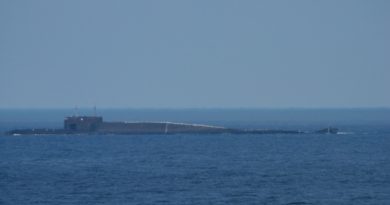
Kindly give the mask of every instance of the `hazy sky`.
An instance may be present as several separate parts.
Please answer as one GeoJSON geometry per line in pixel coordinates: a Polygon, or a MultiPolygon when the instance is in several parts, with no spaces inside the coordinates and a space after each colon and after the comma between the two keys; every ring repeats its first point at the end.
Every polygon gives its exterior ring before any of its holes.
{"type": "Polygon", "coordinates": [[[1,0],[0,5],[0,108],[21,107],[91,107],[95,104],[99,107],[163,108],[206,107],[390,107],[390,1],[357,1],[326,0],[320,1],[229,1],[225,0],[185,1],[124,1],[71,0],[61,1],[29,1],[1,0]]]}

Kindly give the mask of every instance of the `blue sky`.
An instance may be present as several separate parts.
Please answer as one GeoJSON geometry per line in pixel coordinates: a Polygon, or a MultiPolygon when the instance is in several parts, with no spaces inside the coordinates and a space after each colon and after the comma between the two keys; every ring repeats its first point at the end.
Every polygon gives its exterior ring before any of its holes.
{"type": "Polygon", "coordinates": [[[93,107],[166,108],[234,108],[345,107],[390,107],[390,96],[388,91],[390,87],[390,1],[221,1],[101,1],[95,0],[71,1],[17,1],[5,0],[0,2],[0,108],[26,108],[93,107]]]}

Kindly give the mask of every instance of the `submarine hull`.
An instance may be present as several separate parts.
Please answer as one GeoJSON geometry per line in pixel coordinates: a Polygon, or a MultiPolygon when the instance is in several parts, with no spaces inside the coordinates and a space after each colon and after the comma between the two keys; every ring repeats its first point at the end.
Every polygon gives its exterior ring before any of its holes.
{"type": "MultiPolygon", "coordinates": [[[[311,133],[297,130],[262,130],[252,129],[254,130],[236,129],[206,125],[164,122],[104,122],[102,117],[79,116],[65,117],[63,129],[18,129],[9,131],[4,134],[9,135],[54,135],[77,134],[156,134],[223,134],[227,133],[234,134],[300,134],[311,133]]],[[[336,134],[338,129],[333,128],[326,128],[313,133],[325,133],[336,134]]]]}

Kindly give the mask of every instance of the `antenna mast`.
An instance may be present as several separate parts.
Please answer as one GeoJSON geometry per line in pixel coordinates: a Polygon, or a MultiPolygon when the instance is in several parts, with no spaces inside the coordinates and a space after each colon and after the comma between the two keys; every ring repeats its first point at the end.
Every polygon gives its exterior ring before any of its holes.
{"type": "Polygon", "coordinates": [[[75,115],[77,118],[79,114],[78,110],[78,106],[76,104],[75,109],[75,115]]]}

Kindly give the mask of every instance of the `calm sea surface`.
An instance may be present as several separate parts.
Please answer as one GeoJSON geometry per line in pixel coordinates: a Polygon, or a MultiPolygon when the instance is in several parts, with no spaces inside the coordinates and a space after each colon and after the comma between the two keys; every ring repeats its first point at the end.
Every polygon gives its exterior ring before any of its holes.
{"type": "MultiPolygon", "coordinates": [[[[124,120],[192,122],[243,128],[270,128],[314,130],[331,125],[340,128],[343,134],[333,135],[320,135],[316,134],[298,135],[121,135],[29,136],[0,136],[0,204],[292,204],[390,204],[390,109],[308,110],[285,110],[102,110],[98,112],[108,120],[124,120]]],[[[49,127],[61,127],[64,116],[73,112],[68,110],[0,110],[0,132],[16,128],[49,127]]],[[[86,114],[90,114],[89,110],[81,110],[86,114]]]]}

